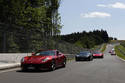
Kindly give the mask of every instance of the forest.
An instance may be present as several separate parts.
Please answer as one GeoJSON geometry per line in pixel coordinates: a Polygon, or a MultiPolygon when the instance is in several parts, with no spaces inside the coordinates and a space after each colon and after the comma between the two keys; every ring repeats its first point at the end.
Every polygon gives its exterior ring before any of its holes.
{"type": "Polygon", "coordinates": [[[61,35],[61,40],[63,40],[70,43],[74,44],[78,46],[80,46],[84,48],[89,48],[89,49],[94,47],[95,45],[99,45],[103,43],[108,43],[109,42],[109,38],[108,34],[106,30],[93,30],[95,31],[85,32],[87,31],[73,33],[71,34],[65,35],[61,35]]]}

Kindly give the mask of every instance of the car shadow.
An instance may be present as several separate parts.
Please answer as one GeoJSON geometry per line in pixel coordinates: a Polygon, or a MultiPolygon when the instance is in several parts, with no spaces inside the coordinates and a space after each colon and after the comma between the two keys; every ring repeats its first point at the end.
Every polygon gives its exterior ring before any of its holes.
{"type": "MultiPolygon", "coordinates": [[[[21,73],[42,73],[53,72],[53,71],[49,70],[48,69],[44,70],[29,70],[23,71],[20,69],[21,70],[17,70],[16,72],[21,73]]],[[[55,72],[57,70],[60,69],[65,68],[63,67],[59,67],[57,68],[56,69],[56,70],[54,70],[55,72]]]]}
{"type": "Polygon", "coordinates": [[[74,61],[77,62],[92,62],[88,60],[80,60],[78,61],[74,61]]]}
{"type": "Polygon", "coordinates": [[[49,70],[28,70],[26,71],[18,70],[15,72],[24,73],[41,73],[52,72],[49,70]]]}
{"type": "Polygon", "coordinates": [[[95,57],[92,59],[103,59],[105,58],[95,57]]]}

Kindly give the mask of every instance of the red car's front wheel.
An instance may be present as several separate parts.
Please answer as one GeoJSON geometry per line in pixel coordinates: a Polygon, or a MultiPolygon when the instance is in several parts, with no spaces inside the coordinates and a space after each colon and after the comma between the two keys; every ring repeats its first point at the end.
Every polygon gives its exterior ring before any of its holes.
{"type": "Polygon", "coordinates": [[[50,70],[53,71],[56,69],[56,66],[54,61],[52,61],[50,70]]]}
{"type": "Polygon", "coordinates": [[[66,59],[64,59],[63,62],[62,66],[65,67],[66,67],[66,59]]]}

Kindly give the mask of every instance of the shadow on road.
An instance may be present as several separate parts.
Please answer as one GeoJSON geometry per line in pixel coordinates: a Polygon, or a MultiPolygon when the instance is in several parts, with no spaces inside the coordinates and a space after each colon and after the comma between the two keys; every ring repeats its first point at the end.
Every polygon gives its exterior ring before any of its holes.
{"type": "Polygon", "coordinates": [[[15,72],[24,73],[41,73],[52,72],[49,70],[28,70],[26,71],[18,70],[15,72]]]}
{"type": "MultiPolygon", "coordinates": [[[[21,70],[17,70],[16,72],[23,73],[42,73],[53,72],[53,71],[46,69],[48,70],[29,70],[23,71],[20,69],[21,70]]],[[[63,67],[59,67],[58,69],[57,67],[55,71],[59,69],[63,69],[63,67]]]]}
{"type": "Polygon", "coordinates": [[[103,59],[105,58],[95,57],[93,58],[96,59],[103,59]]]}

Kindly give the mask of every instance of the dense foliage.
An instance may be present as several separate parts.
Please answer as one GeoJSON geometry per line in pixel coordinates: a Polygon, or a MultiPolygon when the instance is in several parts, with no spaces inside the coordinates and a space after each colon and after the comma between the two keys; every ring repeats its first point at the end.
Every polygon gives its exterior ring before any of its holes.
{"type": "Polygon", "coordinates": [[[40,49],[43,42],[40,42],[44,39],[50,37],[54,35],[58,35],[60,32],[61,26],[60,21],[60,17],[58,11],[59,6],[60,4],[60,0],[0,0],[0,49],[1,47],[0,52],[27,52],[31,50],[29,49],[40,49]]]}
{"type": "Polygon", "coordinates": [[[95,46],[96,45],[102,44],[103,43],[107,43],[109,41],[109,37],[108,36],[107,31],[103,30],[93,30],[95,31],[86,32],[84,31],[80,33],[80,32],[70,34],[66,35],[62,35],[61,38],[61,39],[70,43],[75,44],[78,46],[80,46],[84,48],[91,48],[95,46]]]}
{"type": "Polygon", "coordinates": [[[125,41],[121,41],[120,44],[121,45],[124,47],[125,47],[125,41]]]}

